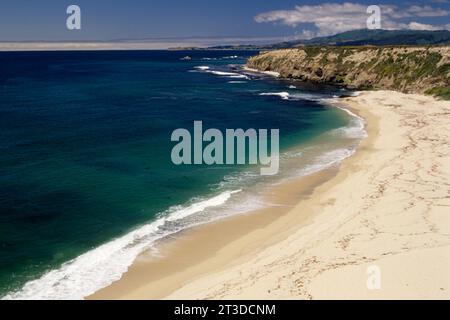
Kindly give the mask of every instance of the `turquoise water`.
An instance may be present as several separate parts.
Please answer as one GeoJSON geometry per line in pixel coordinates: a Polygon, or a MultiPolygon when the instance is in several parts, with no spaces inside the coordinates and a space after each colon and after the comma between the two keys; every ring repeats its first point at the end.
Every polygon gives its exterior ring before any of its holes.
{"type": "MultiPolygon", "coordinates": [[[[324,105],[319,100],[343,93],[337,88],[297,84],[295,89],[285,82],[252,74],[244,75],[239,68],[253,52],[220,52],[125,51],[121,52],[82,52],[0,53],[0,270],[0,296],[17,291],[16,297],[41,298],[80,298],[117,279],[137,254],[148,247],[157,239],[188,226],[211,218],[212,213],[207,214],[207,207],[215,208],[242,190],[247,190],[260,179],[249,166],[175,166],[169,157],[174,144],[170,140],[171,131],[178,128],[192,129],[194,120],[202,120],[204,128],[268,128],[280,128],[281,155],[291,159],[289,152],[307,145],[319,137],[351,125],[352,118],[341,110],[324,105]],[[192,61],[179,60],[186,55],[192,56],[192,61]],[[276,94],[286,91],[290,96],[276,94]]],[[[282,162],[281,175],[289,174],[282,162]]],[[[321,145],[320,152],[326,151],[329,146],[321,145]]]]}

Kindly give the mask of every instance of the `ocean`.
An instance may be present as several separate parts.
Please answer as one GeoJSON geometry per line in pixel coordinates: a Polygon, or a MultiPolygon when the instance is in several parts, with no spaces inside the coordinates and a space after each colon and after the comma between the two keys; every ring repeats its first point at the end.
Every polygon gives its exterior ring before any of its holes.
{"type": "Polygon", "coordinates": [[[156,241],[189,227],[263,206],[258,190],[284,180],[309,174],[337,164],[353,153],[364,133],[363,120],[348,111],[327,105],[327,100],[343,94],[352,94],[341,88],[293,82],[243,70],[246,59],[257,52],[243,51],[107,51],[63,52],[0,52],[0,256],[0,297],[7,299],[80,299],[119,279],[138,254],[146,250],[158,250],[153,246],[156,241]],[[261,176],[256,165],[174,165],[171,160],[171,133],[178,128],[192,129],[195,120],[201,120],[205,129],[280,129],[280,173],[275,176],[261,176]]]}

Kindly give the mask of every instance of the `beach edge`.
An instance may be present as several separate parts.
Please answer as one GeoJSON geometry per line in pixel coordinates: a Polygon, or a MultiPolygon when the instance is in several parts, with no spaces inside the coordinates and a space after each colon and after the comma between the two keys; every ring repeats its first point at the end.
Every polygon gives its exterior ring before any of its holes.
{"type": "Polygon", "coordinates": [[[399,217],[384,225],[387,230],[376,229],[377,218],[361,217],[365,213],[371,217],[371,208],[363,208],[381,191],[367,182],[369,177],[375,178],[380,170],[380,165],[396,157],[395,153],[407,146],[408,140],[404,137],[407,126],[398,125],[404,120],[399,112],[409,100],[433,105],[436,110],[444,108],[444,104],[432,98],[418,95],[407,95],[390,91],[362,92],[360,97],[341,98],[336,101],[339,106],[347,108],[365,119],[368,137],[362,141],[355,154],[342,162],[337,172],[326,170],[295,182],[286,183],[278,192],[300,190],[293,208],[283,213],[263,212],[259,214],[235,216],[187,230],[168,243],[161,251],[163,257],[155,260],[145,253],[140,256],[120,280],[92,295],[88,299],[290,299],[316,299],[355,298],[359,299],[414,298],[449,298],[449,277],[444,274],[450,263],[449,249],[450,243],[445,228],[448,217],[437,211],[436,216],[443,221],[434,222],[421,237],[411,236],[408,242],[415,243],[404,250],[392,246],[393,239],[377,239],[393,228],[400,228],[405,237],[423,232],[421,223],[413,223],[410,228],[399,227],[399,217]],[[382,290],[368,290],[366,268],[374,265],[392,271],[386,276],[392,281],[382,290]],[[414,264],[409,272],[401,272],[402,263],[414,264]],[[426,257],[434,263],[416,263],[426,257]],[[417,272],[426,274],[426,278],[417,276],[417,272]],[[360,190],[351,191],[357,185],[360,190]],[[382,104],[380,108],[376,108],[376,103],[382,104]]]}

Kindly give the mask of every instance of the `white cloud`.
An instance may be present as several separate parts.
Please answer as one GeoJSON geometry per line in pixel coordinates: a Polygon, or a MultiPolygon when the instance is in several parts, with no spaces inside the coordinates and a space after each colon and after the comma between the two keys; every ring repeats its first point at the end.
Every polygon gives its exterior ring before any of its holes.
{"type": "Polygon", "coordinates": [[[430,25],[431,24],[424,24],[416,22],[412,22],[408,24],[408,29],[413,30],[442,30],[442,27],[430,25]]]}
{"type": "Polygon", "coordinates": [[[319,30],[319,34],[328,34],[331,32],[341,32],[365,27],[367,16],[367,6],[359,4],[348,3],[340,4],[335,4],[329,3],[321,5],[312,5],[296,6],[294,10],[280,10],[263,13],[255,17],[255,21],[260,23],[265,22],[275,22],[294,27],[300,24],[311,23],[315,25],[319,30]]]}
{"type": "MultiPolygon", "coordinates": [[[[258,15],[254,18],[257,23],[278,23],[292,27],[296,27],[300,25],[309,24],[315,26],[315,31],[304,31],[304,36],[309,37],[330,35],[351,30],[366,28],[366,21],[369,16],[366,10],[368,6],[363,4],[346,2],[347,3],[327,3],[319,5],[309,5],[297,6],[292,10],[279,10],[262,13],[258,15]]],[[[420,6],[414,5],[401,10],[396,5],[381,5],[382,23],[382,29],[402,29],[425,30],[434,30],[446,28],[443,26],[435,26],[414,22],[406,23],[398,20],[407,18],[412,19],[416,17],[435,17],[450,16],[449,11],[429,6],[420,6]]]]}
{"type": "Polygon", "coordinates": [[[414,5],[409,7],[406,11],[408,13],[412,15],[412,16],[423,17],[441,17],[450,15],[450,12],[446,10],[438,8],[434,8],[430,6],[420,6],[414,5]]]}

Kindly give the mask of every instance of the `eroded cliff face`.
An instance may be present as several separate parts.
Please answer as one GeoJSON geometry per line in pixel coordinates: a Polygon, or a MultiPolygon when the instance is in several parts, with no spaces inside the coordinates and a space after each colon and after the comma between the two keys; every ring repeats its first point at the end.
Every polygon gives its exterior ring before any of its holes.
{"type": "Polygon", "coordinates": [[[450,47],[444,47],[305,47],[264,52],[248,60],[247,67],[263,71],[272,71],[280,73],[281,77],[318,82],[339,84],[358,89],[387,89],[410,93],[421,93],[434,94],[450,98],[450,47]]]}

